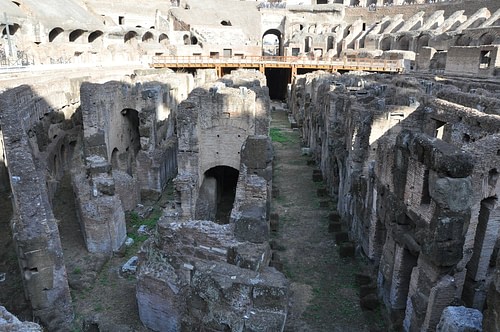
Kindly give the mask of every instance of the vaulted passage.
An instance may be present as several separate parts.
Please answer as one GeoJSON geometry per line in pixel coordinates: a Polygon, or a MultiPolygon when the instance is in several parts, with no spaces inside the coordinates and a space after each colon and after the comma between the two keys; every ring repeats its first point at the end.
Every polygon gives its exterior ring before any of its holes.
{"type": "Polygon", "coordinates": [[[225,166],[216,166],[205,172],[204,180],[200,189],[200,195],[198,199],[197,210],[197,218],[206,219],[202,216],[215,218],[215,221],[220,224],[228,224],[230,215],[234,203],[237,181],[238,181],[239,171],[231,167],[225,166]]]}
{"type": "Polygon", "coordinates": [[[291,69],[285,68],[266,68],[265,73],[267,80],[267,84],[269,88],[270,98],[274,100],[286,100],[287,85],[291,82],[291,69]]]}

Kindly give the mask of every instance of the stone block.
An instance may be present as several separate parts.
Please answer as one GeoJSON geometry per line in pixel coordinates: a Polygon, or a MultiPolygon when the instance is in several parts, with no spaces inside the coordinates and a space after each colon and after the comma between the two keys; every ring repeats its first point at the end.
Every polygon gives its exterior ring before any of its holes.
{"type": "Polygon", "coordinates": [[[89,170],[92,175],[104,173],[107,173],[111,171],[111,166],[103,157],[96,155],[92,155],[86,158],[86,163],[89,170]]]}
{"type": "Polygon", "coordinates": [[[317,162],[313,159],[308,159],[306,163],[308,166],[314,166],[316,163],[317,162]]]}
{"type": "Polygon", "coordinates": [[[250,332],[273,331],[283,331],[286,319],[286,315],[282,312],[277,312],[258,310],[253,310],[250,314],[246,315],[245,323],[244,327],[243,332],[250,332]]]}
{"type": "Polygon", "coordinates": [[[241,155],[241,162],[246,165],[250,169],[264,169],[271,164],[273,157],[272,143],[269,137],[263,135],[261,136],[249,136],[246,140],[242,148],[241,155]]]}
{"type": "Polygon", "coordinates": [[[449,306],[444,309],[439,323],[436,329],[436,332],[479,332],[483,331],[482,324],[483,316],[481,312],[476,309],[468,308],[461,306],[449,306]]]}
{"type": "Polygon", "coordinates": [[[267,268],[266,274],[260,275],[264,277],[262,282],[254,285],[252,295],[254,308],[278,312],[286,312],[288,304],[288,282],[286,278],[283,274],[279,273],[273,268],[267,268]]]}
{"type": "Polygon", "coordinates": [[[93,177],[94,184],[98,191],[99,192],[105,195],[112,196],[115,194],[115,186],[113,178],[108,176],[107,176],[98,175],[93,177]]]}
{"type": "Polygon", "coordinates": [[[137,256],[133,256],[121,267],[120,271],[121,275],[126,276],[135,275],[137,270],[138,258],[137,256]]]}
{"type": "Polygon", "coordinates": [[[326,200],[323,200],[319,202],[319,207],[322,208],[328,208],[329,206],[330,201],[326,200]]]}
{"type": "Polygon", "coordinates": [[[472,195],[472,186],[470,177],[464,178],[455,178],[444,177],[440,178],[432,179],[429,182],[429,193],[433,200],[443,208],[453,211],[463,211],[469,209],[472,195]]]}
{"type": "Polygon", "coordinates": [[[255,271],[259,271],[268,265],[271,258],[271,249],[268,243],[260,244],[246,242],[240,243],[236,246],[231,248],[228,252],[228,257],[227,262],[242,268],[249,269],[255,271]]]}
{"type": "Polygon", "coordinates": [[[241,241],[248,241],[256,243],[261,243],[267,241],[269,237],[269,224],[265,218],[266,212],[264,207],[254,206],[249,206],[251,207],[244,208],[239,217],[235,221],[234,232],[237,239],[241,241]]]}

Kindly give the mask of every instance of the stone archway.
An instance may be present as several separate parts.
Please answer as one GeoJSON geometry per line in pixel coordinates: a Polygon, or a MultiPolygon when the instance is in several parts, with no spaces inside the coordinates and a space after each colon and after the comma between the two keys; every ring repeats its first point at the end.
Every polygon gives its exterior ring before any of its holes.
{"type": "Polygon", "coordinates": [[[262,39],[262,55],[267,56],[279,56],[283,55],[283,35],[281,31],[277,29],[269,29],[263,34],[262,39]]]}
{"type": "Polygon", "coordinates": [[[236,187],[238,181],[239,171],[233,168],[233,167],[221,165],[210,168],[204,174],[203,181],[199,193],[196,206],[196,218],[201,220],[202,219],[213,220],[221,224],[225,224],[229,223],[231,212],[235,198],[236,187]]]}

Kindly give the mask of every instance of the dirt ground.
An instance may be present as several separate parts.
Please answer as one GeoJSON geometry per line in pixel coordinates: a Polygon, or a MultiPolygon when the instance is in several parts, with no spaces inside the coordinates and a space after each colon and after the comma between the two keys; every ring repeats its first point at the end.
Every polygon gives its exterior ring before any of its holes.
{"type": "Polygon", "coordinates": [[[291,307],[285,330],[291,332],[312,331],[316,332],[349,331],[386,331],[380,312],[363,311],[359,304],[359,290],[355,283],[354,273],[363,271],[366,267],[361,261],[350,258],[340,258],[333,234],[328,232],[328,214],[335,209],[335,202],[329,198],[318,198],[317,189],[323,187],[323,183],[311,181],[315,166],[307,163],[310,157],[301,154],[301,140],[299,131],[291,129],[287,112],[279,108],[272,112],[272,130],[280,135],[273,143],[275,157],[273,179],[273,187],[279,188],[279,195],[272,203],[272,211],[279,214],[280,223],[278,232],[273,235],[280,249],[278,253],[284,265],[284,273],[292,281],[292,290],[291,307]],[[328,200],[328,207],[320,207],[320,201],[328,200]]]}
{"type": "MultiPolygon", "coordinates": [[[[285,331],[289,332],[382,331],[386,329],[379,313],[363,311],[359,305],[359,291],[354,282],[354,274],[363,269],[363,261],[340,258],[332,233],[328,233],[328,214],[335,209],[335,202],[329,198],[329,207],[321,207],[316,192],[323,184],[312,181],[313,166],[306,164],[310,157],[301,155],[301,139],[298,131],[290,129],[287,111],[279,109],[272,112],[272,129],[280,132],[280,140],[273,142],[275,154],[273,186],[279,189],[279,196],[272,201],[272,211],[278,213],[280,221],[279,230],[271,235],[276,252],[283,264],[283,271],[290,280],[292,289],[291,304],[285,331]]],[[[152,218],[140,218],[135,214],[128,215],[128,233],[136,240],[136,244],[122,253],[111,258],[89,254],[85,249],[83,237],[77,220],[69,175],[62,179],[58,192],[53,199],[54,215],[59,221],[59,228],[75,312],[74,332],[88,332],[99,331],[120,332],[133,331],[140,332],[151,331],[142,325],[139,319],[135,293],[135,277],[123,276],[119,273],[120,268],[138,249],[143,238],[137,234],[137,227],[141,222],[152,223],[152,218]]],[[[32,320],[24,297],[14,249],[12,244],[10,231],[0,233],[0,272],[8,272],[6,281],[0,283],[0,303],[24,320],[32,320]]],[[[8,196],[0,200],[2,215],[0,222],[3,229],[9,229],[8,222],[11,214],[8,196]]],[[[156,214],[173,198],[171,188],[156,202],[150,204],[156,214]]]]}

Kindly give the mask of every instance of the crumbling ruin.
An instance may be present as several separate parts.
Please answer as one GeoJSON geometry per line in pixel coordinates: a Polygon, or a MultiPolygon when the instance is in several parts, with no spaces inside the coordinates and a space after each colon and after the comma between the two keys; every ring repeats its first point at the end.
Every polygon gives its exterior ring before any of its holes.
{"type": "MultiPolygon", "coordinates": [[[[500,282],[498,270],[500,132],[499,55],[500,4],[497,0],[436,2],[368,1],[153,1],[139,5],[132,1],[55,0],[45,3],[0,0],[3,9],[0,61],[0,203],[4,213],[2,217],[4,251],[0,251],[0,287],[6,286],[1,298],[7,310],[25,318],[26,308],[50,331],[70,331],[75,325],[73,274],[65,250],[71,240],[61,235],[67,222],[55,209],[63,183],[72,190],[69,198],[75,205],[75,238],[80,238],[87,251],[103,262],[87,283],[92,284],[105,262],[125,252],[131,231],[126,217],[131,213],[149,214],[144,202],[158,202],[172,182],[176,198],[163,205],[155,228],[144,231],[147,238],[132,263],[136,276],[137,314],[143,325],[155,331],[284,331],[293,294],[285,273],[269,266],[273,253],[269,245],[273,182],[273,148],[270,137],[272,98],[287,104],[292,128],[300,133],[303,147],[317,167],[315,176],[323,182],[332,205],[331,218],[356,256],[365,258],[376,298],[390,327],[410,331],[451,331],[464,315],[485,331],[500,330],[500,282]],[[405,71],[400,75],[316,71],[283,66],[282,57],[292,61],[400,61],[405,71]],[[179,70],[147,68],[160,56],[205,60],[204,66],[191,65],[179,70]],[[254,70],[241,70],[223,63],[223,59],[263,62],[254,70]],[[15,303],[22,287],[25,300],[15,303]]],[[[23,324],[11,317],[4,324],[23,324]]],[[[99,327],[99,322],[88,320],[85,324],[99,327]]]]}

